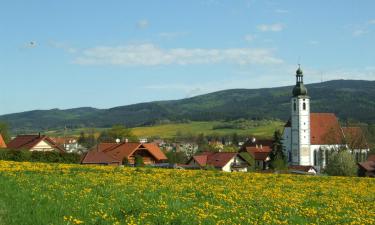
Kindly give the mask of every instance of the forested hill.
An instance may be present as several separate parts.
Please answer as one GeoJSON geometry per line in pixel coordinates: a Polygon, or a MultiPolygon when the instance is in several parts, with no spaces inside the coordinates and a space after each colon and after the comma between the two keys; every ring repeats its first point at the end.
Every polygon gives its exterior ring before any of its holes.
{"type": "MultiPolygon", "coordinates": [[[[37,110],[0,116],[0,120],[8,123],[13,131],[40,130],[62,128],[66,125],[70,127],[108,127],[114,124],[125,124],[130,127],[135,126],[150,125],[162,120],[180,121],[185,120],[206,121],[213,120],[247,118],[252,119],[275,118],[286,120],[289,114],[292,86],[286,87],[255,89],[235,89],[216,92],[180,100],[150,102],[112,108],[108,109],[80,108],[64,110],[55,109],[49,110],[37,110]]],[[[375,81],[343,80],[335,80],[326,82],[307,85],[308,93],[311,97],[311,112],[334,112],[342,121],[352,120],[375,124],[375,81]]]]}

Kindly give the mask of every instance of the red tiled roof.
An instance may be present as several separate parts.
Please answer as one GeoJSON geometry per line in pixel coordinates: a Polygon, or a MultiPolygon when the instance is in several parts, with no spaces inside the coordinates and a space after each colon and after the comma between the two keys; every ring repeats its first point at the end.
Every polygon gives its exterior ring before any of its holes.
{"type": "Polygon", "coordinates": [[[106,163],[111,160],[115,160],[120,163],[125,158],[129,158],[136,150],[143,149],[148,151],[157,161],[166,160],[167,158],[165,155],[156,144],[149,143],[145,144],[129,142],[125,143],[101,143],[94,147],[90,152],[100,152],[100,154],[89,155],[90,159],[89,157],[86,161],[86,156],[82,162],[85,163],[89,162],[90,163],[106,163]]]}
{"type": "Polygon", "coordinates": [[[51,137],[51,138],[56,144],[61,145],[72,143],[77,141],[77,139],[68,137],[67,138],[61,137],[51,137]]]}
{"type": "Polygon", "coordinates": [[[369,172],[375,172],[375,161],[368,161],[360,163],[357,164],[365,170],[369,172]]]}
{"type": "Polygon", "coordinates": [[[0,135],[0,148],[7,148],[7,146],[1,134],[0,135]]]}
{"type": "Polygon", "coordinates": [[[162,152],[156,143],[146,143],[142,144],[145,148],[149,150],[149,151],[156,159],[161,160],[167,160],[167,159],[166,155],[162,152]]]}
{"type": "Polygon", "coordinates": [[[91,164],[91,163],[95,164],[99,163],[104,164],[118,163],[122,162],[118,160],[111,157],[110,155],[103,152],[93,151],[91,151],[86,154],[81,162],[82,163],[87,164],[91,164]]]}
{"type": "Polygon", "coordinates": [[[343,143],[343,133],[337,118],[334,113],[311,113],[310,116],[311,138],[311,144],[314,145],[337,144],[339,144],[343,143]]]}
{"type": "Polygon", "coordinates": [[[269,155],[272,150],[270,146],[256,146],[254,147],[246,147],[246,151],[251,155],[252,155],[255,160],[257,160],[266,161],[269,155]]]}
{"type": "Polygon", "coordinates": [[[60,147],[50,138],[44,135],[20,135],[15,138],[8,143],[8,148],[11,149],[21,150],[22,149],[30,150],[31,149],[35,146],[42,141],[44,141],[48,143],[51,147],[62,152],[64,152],[64,150],[60,147]]]}
{"type": "Polygon", "coordinates": [[[375,163],[375,154],[371,155],[369,155],[367,159],[367,161],[374,161],[375,163]]]}
{"type": "Polygon", "coordinates": [[[308,166],[296,165],[292,165],[288,167],[290,169],[299,171],[308,172],[310,171],[308,170],[314,169],[316,172],[316,169],[312,166],[308,166]]]}
{"type": "Polygon", "coordinates": [[[203,166],[207,165],[207,155],[195,155],[197,156],[193,156],[193,158],[197,163],[199,166],[203,166]]]}
{"type": "Polygon", "coordinates": [[[225,166],[231,159],[237,155],[237,153],[231,152],[205,152],[198,155],[192,157],[200,166],[204,166],[209,165],[219,168],[221,168],[225,166]]]}

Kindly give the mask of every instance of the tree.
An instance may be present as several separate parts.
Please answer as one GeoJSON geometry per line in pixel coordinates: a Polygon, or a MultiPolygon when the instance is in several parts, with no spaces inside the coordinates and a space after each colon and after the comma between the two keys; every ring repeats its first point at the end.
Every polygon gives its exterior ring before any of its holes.
{"type": "Polygon", "coordinates": [[[117,138],[124,140],[124,139],[128,139],[130,141],[137,141],[137,137],[132,133],[131,129],[127,128],[123,125],[114,125],[112,128],[107,131],[109,139],[113,142],[115,142],[117,138]]]}
{"type": "Polygon", "coordinates": [[[0,133],[2,136],[6,144],[7,143],[10,141],[9,129],[8,125],[4,122],[0,122],[0,133]]]}
{"type": "Polygon", "coordinates": [[[81,130],[80,135],[77,141],[78,141],[79,144],[83,146],[85,145],[87,141],[86,136],[84,131],[82,131],[81,130]]]}
{"type": "Polygon", "coordinates": [[[275,157],[271,162],[270,167],[276,170],[283,170],[287,169],[287,166],[285,160],[282,155],[279,154],[281,153],[277,153],[275,157]]]}
{"type": "Polygon", "coordinates": [[[232,144],[236,146],[238,146],[239,142],[239,138],[237,133],[236,132],[232,134],[232,144]]]}
{"type": "Polygon", "coordinates": [[[342,150],[338,151],[333,151],[329,154],[325,171],[328,175],[337,176],[355,176],[357,171],[357,166],[354,159],[352,154],[347,150],[342,150]]]}
{"type": "MultiPolygon", "coordinates": [[[[285,157],[284,152],[283,139],[279,130],[276,130],[273,135],[272,150],[270,154],[271,162],[270,160],[271,166],[271,168],[274,163],[274,161],[278,160],[279,162],[276,164],[280,164],[281,161],[283,161],[285,165],[285,157]]],[[[274,167],[273,169],[275,169],[274,167]]]]}
{"type": "Polygon", "coordinates": [[[179,163],[182,164],[186,163],[188,159],[187,158],[186,154],[182,153],[184,152],[169,151],[165,153],[168,159],[168,162],[171,164],[179,163]]]}

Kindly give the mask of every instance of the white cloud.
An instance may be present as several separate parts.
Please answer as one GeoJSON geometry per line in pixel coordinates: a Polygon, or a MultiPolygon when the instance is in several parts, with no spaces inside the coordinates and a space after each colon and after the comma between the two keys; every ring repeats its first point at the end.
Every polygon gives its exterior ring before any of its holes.
{"type": "Polygon", "coordinates": [[[138,28],[143,29],[148,27],[149,25],[149,21],[145,19],[141,19],[143,20],[139,20],[136,25],[137,25],[138,28]]]}
{"type": "Polygon", "coordinates": [[[270,31],[273,32],[277,32],[282,31],[285,27],[285,25],[280,23],[277,23],[273,24],[262,24],[257,26],[258,30],[263,31],[261,32],[266,32],[270,31]]]}
{"type": "Polygon", "coordinates": [[[375,19],[368,21],[369,24],[375,24],[375,19]]]}
{"type": "Polygon", "coordinates": [[[320,44],[320,42],[315,40],[313,40],[309,41],[310,46],[311,45],[314,45],[315,46],[320,44]]]}
{"type": "Polygon", "coordinates": [[[284,14],[289,13],[289,11],[284,9],[276,9],[275,12],[280,14],[284,14]]]}
{"type": "Polygon", "coordinates": [[[364,34],[368,33],[368,31],[364,29],[358,29],[354,31],[353,31],[352,35],[355,37],[359,37],[364,35],[364,34]]]}
{"type": "Polygon", "coordinates": [[[168,40],[173,39],[185,36],[189,33],[187,32],[162,32],[157,35],[161,38],[168,39],[170,39],[168,40]]]}
{"type": "Polygon", "coordinates": [[[67,52],[72,54],[77,52],[78,50],[76,48],[72,47],[68,44],[63,42],[50,41],[49,44],[51,47],[55,48],[62,49],[67,52]]]}
{"type": "Polygon", "coordinates": [[[179,48],[167,49],[161,48],[152,44],[136,44],[134,45],[117,46],[113,47],[108,46],[96,47],[84,50],[74,61],[74,63],[84,65],[111,65],[134,66],[146,66],[169,65],[175,64],[180,65],[203,64],[214,64],[225,63],[245,65],[250,64],[279,64],[284,61],[274,56],[272,49],[250,48],[209,49],[197,48],[190,49],[188,48],[179,48]]]}
{"type": "Polygon", "coordinates": [[[250,34],[246,34],[248,35],[245,35],[244,39],[249,42],[253,41],[256,37],[257,36],[250,34]]]}

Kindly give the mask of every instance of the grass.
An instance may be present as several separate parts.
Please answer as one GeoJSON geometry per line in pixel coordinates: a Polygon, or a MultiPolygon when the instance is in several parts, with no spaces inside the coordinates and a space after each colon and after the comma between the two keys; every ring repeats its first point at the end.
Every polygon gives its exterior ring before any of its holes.
{"type": "MultiPolygon", "coordinates": [[[[281,130],[284,123],[280,121],[271,121],[266,125],[256,126],[245,129],[213,129],[213,127],[222,123],[223,122],[217,121],[206,121],[202,122],[195,121],[187,123],[175,123],[159,125],[144,127],[139,127],[131,128],[134,134],[139,137],[150,137],[171,138],[175,137],[176,133],[180,133],[184,135],[191,135],[195,136],[203,132],[206,135],[218,135],[222,136],[231,135],[236,132],[237,134],[245,136],[266,137],[271,137],[276,129],[280,129],[281,130]]],[[[68,132],[65,134],[67,135],[79,136],[80,132],[83,131],[87,132],[88,129],[75,129],[68,132]]],[[[46,133],[47,135],[56,136],[63,136],[64,134],[62,131],[51,131],[46,133]]],[[[104,128],[95,129],[98,134],[104,128]]]]}
{"type": "Polygon", "coordinates": [[[373,205],[375,198],[375,180],[368,178],[326,177],[248,173],[229,173],[210,171],[190,171],[142,168],[127,168],[35,163],[23,163],[0,161],[0,224],[158,224],[375,224],[375,209],[373,205]]]}

